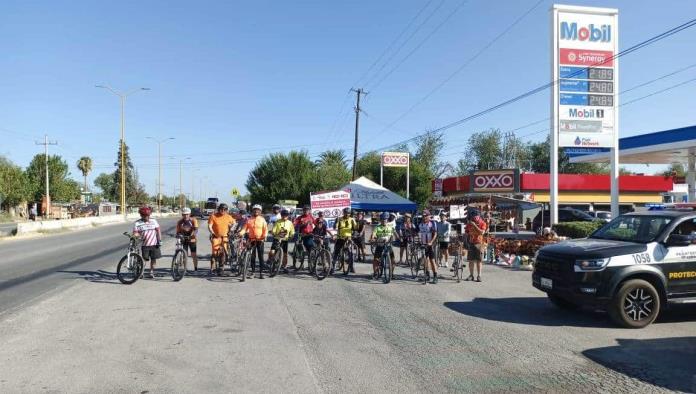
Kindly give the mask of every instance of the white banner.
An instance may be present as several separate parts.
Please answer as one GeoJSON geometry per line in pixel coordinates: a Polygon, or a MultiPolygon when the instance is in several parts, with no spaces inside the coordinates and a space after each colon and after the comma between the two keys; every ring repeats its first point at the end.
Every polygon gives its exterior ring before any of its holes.
{"type": "Polygon", "coordinates": [[[311,194],[310,198],[312,213],[315,217],[319,212],[323,213],[325,218],[336,218],[342,215],[342,210],[347,207],[351,207],[350,193],[346,191],[340,190],[339,191],[311,194]]]}

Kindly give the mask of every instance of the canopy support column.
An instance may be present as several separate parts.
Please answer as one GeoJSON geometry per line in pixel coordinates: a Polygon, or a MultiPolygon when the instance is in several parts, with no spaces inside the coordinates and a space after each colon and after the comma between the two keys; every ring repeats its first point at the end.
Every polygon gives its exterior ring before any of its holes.
{"type": "Polygon", "coordinates": [[[696,202],[696,153],[690,153],[688,157],[688,164],[687,169],[686,180],[688,191],[688,202],[696,202]]]}

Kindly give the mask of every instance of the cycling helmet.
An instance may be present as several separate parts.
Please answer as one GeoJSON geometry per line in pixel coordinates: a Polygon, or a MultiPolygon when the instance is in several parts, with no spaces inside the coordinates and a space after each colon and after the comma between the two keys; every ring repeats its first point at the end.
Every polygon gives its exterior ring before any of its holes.
{"type": "Polygon", "coordinates": [[[220,211],[229,209],[228,208],[228,205],[224,203],[221,203],[218,207],[219,212],[220,211]]]}
{"type": "Polygon", "coordinates": [[[287,209],[283,209],[280,211],[281,217],[284,217],[289,216],[289,211],[287,209]]]}
{"type": "Polygon", "coordinates": [[[384,220],[384,221],[388,220],[389,216],[390,215],[386,212],[384,212],[380,214],[380,220],[384,220]]]}
{"type": "Polygon", "coordinates": [[[142,206],[144,207],[140,207],[138,213],[142,216],[150,216],[152,211],[150,207],[146,206],[142,206]]]}
{"type": "Polygon", "coordinates": [[[262,210],[262,206],[260,204],[256,204],[252,206],[252,211],[258,209],[258,210],[262,210]]]}
{"type": "Polygon", "coordinates": [[[309,210],[312,208],[308,205],[304,205],[303,208],[304,211],[309,210]]]}
{"type": "Polygon", "coordinates": [[[276,210],[274,209],[281,209],[281,206],[278,204],[274,204],[272,208],[272,209],[276,210]]]}
{"type": "Polygon", "coordinates": [[[407,213],[403,216],[406,218],[412,218],[412,215],[409,213],[407,213]]]}
{"type": "Polygon", "coordinates": [[[350,207],[347,207],[343,208],[343,213],[346,214],[350,214],[351,212],[351,211],[350,207]]]}
{"type": "Polygon", "coordinates": [[[187,207],[182,209],[182,215],[190,215],[191,213],[191,209],[187,207]]]}

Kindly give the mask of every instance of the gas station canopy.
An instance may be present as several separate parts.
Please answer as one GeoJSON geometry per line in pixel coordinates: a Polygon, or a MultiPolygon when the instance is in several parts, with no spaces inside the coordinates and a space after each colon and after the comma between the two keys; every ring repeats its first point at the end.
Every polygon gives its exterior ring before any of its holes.
{"type": "MultiPolygon", "coordinates": [[[[688,163],[696,154],[696,126],[687,127],[651,133],[623,138],[619,139],[619,164],[655,164],[688,163]]],[[[589,163],[608,162],[610,158],[610,151],[591,154],[570,158],[571,163],[589,163]]]]}

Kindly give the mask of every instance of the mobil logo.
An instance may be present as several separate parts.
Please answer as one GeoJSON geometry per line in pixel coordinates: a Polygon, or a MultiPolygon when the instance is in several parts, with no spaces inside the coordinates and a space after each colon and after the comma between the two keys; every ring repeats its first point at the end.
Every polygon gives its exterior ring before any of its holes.
{"type": "Polygon", "coordinates": [[[577,22],[561,22],[560,28],[561,40],[585,41],[594,42],[611,42],[611,25],[606,24],[600,25],[590,24],[586,26],[581,26],[579,27],[577,22]]]}
{"type": "Polygon", "coordinates": [[[568,116],[571,118],[588,119],[592,119],[597,118],[599,119],[604,118],[604,109],[587,109],[569,108],[568,116]]]}

